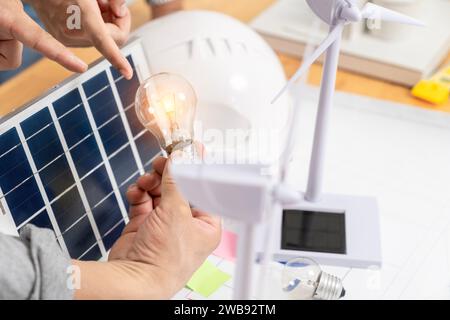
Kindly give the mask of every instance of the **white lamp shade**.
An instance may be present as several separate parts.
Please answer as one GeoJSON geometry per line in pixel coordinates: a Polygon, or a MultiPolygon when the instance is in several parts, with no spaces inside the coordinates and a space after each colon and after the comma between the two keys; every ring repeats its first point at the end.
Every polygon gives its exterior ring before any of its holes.
{"type": "MultiPolygon", "coordinates": [[[[141,37],[151,73],[168,72],[178,73],[191,82],[198,95],[198,118],[202,124],[202,129],[252,129],[253,132],[264,131],[278,134],[280,148],[283,143],[291,106],[289,96],[286,96],[274,105],[269,104],[277,90],[287,84],[282,66],[276,55],[266,42],[254,31],[239,21],[223,14],[205,11],[181,11],[153,21],[138,29],[134,34],[141,37]]],[[[270,154],[277,157],[279,151],[272,148],[270,154]]],[[[244,144],[258,143],[250,138],[244,144]]],[[[213,142],[211,146],[206,142],[207,148],[216,147],[213,142]]],[[[248,148],[248,146],[233,146],[235,148],[248,148]]]]}

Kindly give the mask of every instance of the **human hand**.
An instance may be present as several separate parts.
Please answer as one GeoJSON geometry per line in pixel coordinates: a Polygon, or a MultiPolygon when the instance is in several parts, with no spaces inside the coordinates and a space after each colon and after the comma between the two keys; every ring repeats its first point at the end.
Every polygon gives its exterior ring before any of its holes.
{"type": "Polygon", "coordinates": [[[103,54],[111,63],[115,67],[128,79],[132,78],[133,71],[129,63],[120,51],[119,47],[127,41],[130,30],[131,22],[131,16],[124,0],[27,0],[34,8],[49,32],[57,39],[67,46],[82,47],[95,46],[99,52],[103,54]],[[74,5],[80,9],[80,28],[69,29],[68,24],[69,15],[67,12],[68,8],[74,5]]]}
{"type": "Polygon", "coordinates": [[[192,275],[219,244],[221,233],[221,224],[220,219],[190,208],[189,203],[182,198],[169,171],[170,160],[159,158],[154,161],[152,172],[140,177],[135,185],[131,186],[126,194],[130,205],[130,221],[111,250],[108,263],[73,261],[73,265],[80,267],[81,283],[81,288],[75,291],[75,298],[82,299],[166,299],[170,298],[186,284],[192,275]]]}
{"type": "Polygon", "coordinates": [[[40,52],[44,55],[62,65],[71,71],[82,72],[87,69],[87,65],[37,24],[26,14],[23,8],[22,2],[18,0],[2,0],[0,4],[0,70],[5,70],[14,69],[20,66],[22,62],[22,55],[23,45],[28,46],[40,52]]]}
{"type": "Polygon", "coordinates": [[[139,178],[136,185],[131,186],[127,194],[130,205],[130,222],[126,227],[121,238],[117,241],[111,251],[110,260],[130,260],[143,262],[164,271],[163,282],[168,284],[167,291],[170,297],[183,287],[194,273],[219,244],[221,233],[221,224],[220,219],[195,209],[191,209],[188,202],[181,196],[170,173],[169,160],[161,157],[154,161],[152,172],[139,178]]]}

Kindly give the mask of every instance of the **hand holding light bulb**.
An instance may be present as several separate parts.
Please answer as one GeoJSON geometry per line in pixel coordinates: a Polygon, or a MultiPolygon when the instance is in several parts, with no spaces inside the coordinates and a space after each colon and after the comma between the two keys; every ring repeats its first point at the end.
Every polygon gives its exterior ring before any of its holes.
{"type": "Polygon", "coordinates": [[[141,122],[157,139],[161,147],[169,155],[175,151],[186,151],[193,153],[192,142],[193,144],[194,128],[193,124],[195,119],[197,99],[194,89],[189,82],[179,75],[168,73],[159,73],[151,77],[142,83],[137,92],[135,105],[137,114],[141,122]]]}

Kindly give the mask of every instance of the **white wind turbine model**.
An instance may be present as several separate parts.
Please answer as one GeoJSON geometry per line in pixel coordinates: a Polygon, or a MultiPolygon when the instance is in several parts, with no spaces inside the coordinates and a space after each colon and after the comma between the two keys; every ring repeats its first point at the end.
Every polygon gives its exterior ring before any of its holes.
{"type": "MultiPolygon", "coordinates": [[[[296,207],[297,211],[311,213],[314,209],[316,213],[327,214],[335,214],[334,218],[330,218],[328,223],[339,224],[336,214],[341,214],[343,218],[341,230],[327,230],[328,240],[336,245],[330,243],[307,247],[303,245],[305,251],[314,251],[311,256],[324,263],[357,267],[367,267],[373,265],[381,265],[381,254],[378,210],[376,200],[372,198],[337,195],[322,194],[326,141],[335,87],[341,40],[345,25],[367,19],[394,22],[418,26],[425,26],[422,22],[407,16],[369,2],[359,9],[357,0],[305,0],[316,15],[331,27],[328,37],[317,47],[314,53],[305,58],[301,66],[283,89],[274,98],[273,103],[304,74],[322,54],[326,53],[323,71],[312,153],[310,163],[308,182],[303,204],[296,207]]],[[[281,250],[278,258],[295,254],[290,250],[281,250]]],[[[302,219],[310,224],[314,223],[304,217],[302,219]]],[[[302,249],[291,245],[291,249],[302,249]]],[[[298,114],[298,107],[293,111],[298,114]]],[[[280,230],[278,225],[275,230],[280,230]]]]}
{"type": "Polygon", "coordinates": [[[356,0],[306,0],[314,13],[331,26],[330,33],[311,56],[307,57],[301,67],[287,85],[276,97],[274,101],[284,93],[295,81],[301,77],[321,54],[327,51],[324,69],[308,185],[305,195],[287,186],[285,180],[288,163],[296,139],[295,135],[299,110],[295,108],[287,142],[280,163],[280,173],[273,177],[261,173],[267,171],[267,165],[216,164],[176,162],[170,168],[180,190],[195,207],[239,221],[242,228],[239,233],[237,265],[235,274],[234,299],[248,299],[252,297],[252,267],[256,257],[257,228],[269,221],[272,232],[262,241],[266,247],[261,249],[266,256],[274,249],[276,258],[284,260],[299,256],[309,256],[322,263],[355,267],[364,267],[381,264],[381,253],[378,214],[376,200],[371,198],[330,195],[321,195],[321,189],[323,172],[325,141],[335,84],[341,37],[345,25],[366,18],[417,25],[423,25],[418,21],[387,9],[368,3],[361,11],[356,5],[356,0]]]}

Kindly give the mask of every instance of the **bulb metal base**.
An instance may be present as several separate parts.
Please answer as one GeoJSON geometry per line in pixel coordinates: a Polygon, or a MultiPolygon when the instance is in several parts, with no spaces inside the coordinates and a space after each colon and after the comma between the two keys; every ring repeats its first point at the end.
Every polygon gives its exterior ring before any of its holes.
{"type": "Polygon", "coordinates": [[[164,149],[168,154],[169,155],[176,151],[185,149],[186,148],[192,146],[193,142],[191,139],[190,140],[176,141],[172,143],[172,144],[165,147],[164,149]]]}
{"type": "Polygon", "coordinates": [[[343,287],[342,280],[336,276],[323,272],[322,272],[314,297],[315,298],[323,300],[337,300],[345,296],[345,290],[343,287]]]}

